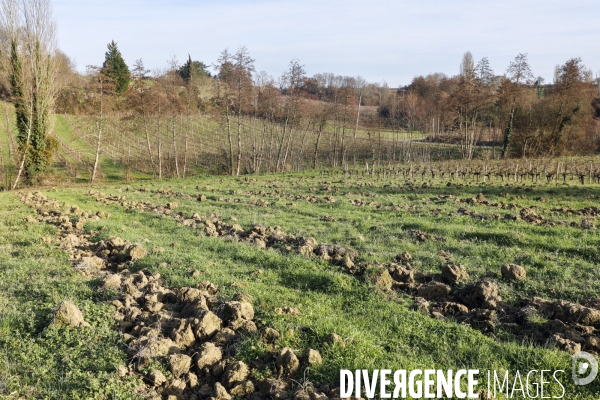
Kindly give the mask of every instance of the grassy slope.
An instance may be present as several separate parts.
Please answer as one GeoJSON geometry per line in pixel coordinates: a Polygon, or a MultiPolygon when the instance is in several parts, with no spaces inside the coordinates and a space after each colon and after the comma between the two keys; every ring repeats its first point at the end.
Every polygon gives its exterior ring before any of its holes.
{"type": "MultiPolygon", "coordinates": [[[[597,278],[598,230],[586,231],[570,227],[536,227],[523,222],[481,221],[465,217],[447,216],[464,203],[434,204],[430,199],[443,192],[471,198],[480,191],[493,200],[540,206],[538,211],[552,219],[580,220],[576,217],[554,216],[545,211],[556,205],[568,204],[576,208],[596,203],[589,195],[600,195],[599,188],[541,187],[532,192],[499,186],[405,190],[395,184],[385,189],[382,182],[375,188],[358,187],[353,180],[330,179],[332,191],[321,191],[323,178],[300,180],[301,174],[289,177],[259,177],[256,184],[222,177],[144,185],[148,190],[163,187],[192,194],[205,193],[210,200],[203,203],[111,186],[102,189],[107,193],[160,204],[175,200],[186,215],[218,213],[223,218],[235,217],[244,228],[255,222],[281,227],[286,232],[314,236],[320,241],[349,245],[360,251],[362,260],[387,262],[397,253],[409,250],[419,271],[438,271],[442,261],[436,254],[440,250],[449,251],[467,267],[472,277],[482,276],[487,269],[498,272],[502,263],[517,262],[526,267],[529,279],[520,283],[501,282],[501,295],[510,303],[518,297],[534,296],[575,300],[598,294],[597,278]],[[316,204],[295,200],[263,198],[275,202],[268,208],[248,206],[249,190],[263,190],[270,194],[276,189],[284,193],[332,195],[339,201],[333,204],[316,204]],[[348,198],[360,198],[382,204],[418,205],[418,211],[380,211],[347,203],[348,198]],[[417,244],[406,232],[412,228],[444,236],[447,242],[429,241],[417,244]],[[519,198],[498,197],[500,192],[516,193],[519,198]],[[218,201],[229,197],[244,199],[243,203],[218,201]],[[331,224],[320,220],[326,214],[338,220],[331,224]],[[539,195],[550,199],[543,204],[533,200],[539,195]],[[438,217],[431,215],[432,209],[442,209],[438,217]]],[[[410,310],[412,299],[402,296],[391,302],[359,280],[324,262],[202,236],[168,218],[97,203],[81,189],[48,191],[47,196],[93,211],[102,209],[113,213],[112,219],[88,226],[88,230],[106,226],[99,239],[117,235],[135,242],[145,242],[146,248],[165,247],[165,253],[150,255],[135,266],[161,272],[170,286],[192,285],[205,278],[219,285],[221,294],[226,297],[240,291],[252,294],[259,321],[286,333],[278,346],[289,346],[302,352],[311,347],[321,350],[325,363],[309,372],[305,379],[315,382],[337,382],[340,368],[437,368],[446,369],[471,368],[504,370],[561,369],[570,371],[570,358],[567,354],[514,340],[507,332],[495,332],[503,341],[497,341],[465,326],[451,321],[438,321],[410,310]],[[272,310],[283,305],[301,308],[301,316],[277,316],[272,310]],[[323,344],[326,336],[333,332],[340,334],[349,343],[346,347],[323,344]],[[202,275],[192,279],[191,271],[199,269],[202,275]]],[[[23,393],[24,387],[33,385],[54,398],[58,390],[92,390],[100,382],[110,382],[118,393],[122,384],[108,374],[120,360],[119,341],[107,331],[106,305],[92,303],[92,283],[86,284],[69,270],[63,253],[39,243],[39,236],[52,234],[50,227],[28,224],[26,230],[4,235],[2,273],[4,303],[2,339],[5,363],[16,363],[2,379],[9,388],[23,393]],[[64,365],[61,354],[50,356],[58,348],[67,353],[81,351],[76,342],[45,328],[51,308],[63,297],[72,297],[82,304],[86,315],[97,315],[96,328],[103,338],[97,346],[105,346],[100,370],[82,362],[64,365]],[[50,376],[64,376],[67,381],[59,384],[31,370],[31,362],[13,362],[30,353],[39,354],[50,376]],[[82,375],[88,378],[79,382],[69,378],[82,375]],[[27,350],[21,353],[13,349],[17,344],[27,350]]],[[[1,228],[9,233],[28,210],[16,205],[12,194],[3,194],[0,201],[12,207],[1,228]]],[[[241,355],[249,360],[266,351],[265,345],[250,337],[241,348],[241,355]]],[[[568,386],[567,398],[596,398],[599,384],[579,388],[568,386]]],[[[468,206],[472,211],[506,213],[516,211],[493,210],[481,205],[468,206]]]]}
{"type": "MultiPolygon", "coordinates": [[[[420,140],[425,139],[428,135],[419,131],[413,131],[412,134],[404,130],[397,132],[389,130],[375,130],[377,129],[370,130],[365,128],[361,128],[357,130],[357,137],[362,138],[368,139],[369,137],[373,140],[378,140],[379,136],[383,140],[393,141],[394,140],[402,141],[413,140],[420,140]]],[[[350,128],[345,131],[347,136],[353,137],[354,133],[354,128],[350,128]]],[[[331,126],[329,129],[333,130],[331,126]]]]}
{"type": "MultiPolygon", "coordinates": [[[[88,137],[86,141],[78,135],[71,124],[64,115],[55,115],[55,132],[70,149],[69,153],[63,150],[67,162],[78,163],[80,154],[81,159],[86,161],[91,165],[93,164],[95,155],[95,148],[89,144],[95,139],[88,137]]],[[[106,180],[111,181],[118,181],[123,179],[123,167],[120,163],[113,160],[105,154],[101,153],[99,162],[100,169],[105,176],[106,180]]],[[[79,165],[77,182],[87,182],[91,173],[89,169],[83,168],[79,165]]]]}
{"type": "MultiPolygon", "coordinates": [[[[76,173],[69,168],[56,164],[54,171],[57,175],[58,180],[63,180],[67,174],[72,182],[80,183],[87,182],[91,173],[90,168],[86,168],[81,162],[93,163],[95,152],[95,148],[89,144],[90,142],[83,139],[77,134],[71,124],[64,115],[56,114],[54,117],[53,131],[67,148],[60,146],[58,150],[60,158],[54,161],[64,160],[68,166],[74,166],[76,173]]],[[[0,102],[0,151],[5,162],[9,159],[9,151],[8,146],[9,140],[6,128],[5,107],[8,104],[12,127],[14,136],[14,117],[11,103],[0,102]]],[[[124,169],[123,165],[107,156],[101,153],[100,160],[100,169],[105,176],[105,180],[111,182],[122,181],[124,174],[124,169]]],[[[136,173],[137,178],[143,177],[140,174],[136,173]]],[[[15,177],[11,175],[10,183],[15,177]]]]}
{"type": "Polygon", "coordinates": [[[80,154],[83,159],[91,160],[94,154],[94,149],[84,140],[78,137],[68,120],[64,115],[55,115],[54,131],[57,135],[69,148],[69,152],[62,150],[69,161],[76,161],[75,154],[80,154]]]}

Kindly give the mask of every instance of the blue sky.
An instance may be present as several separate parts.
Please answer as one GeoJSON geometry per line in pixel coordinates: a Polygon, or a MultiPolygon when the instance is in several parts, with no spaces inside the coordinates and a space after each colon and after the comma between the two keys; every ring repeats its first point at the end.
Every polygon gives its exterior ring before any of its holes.
{"type": "Polygon", "coordinates": [[[257,71],[263,70],[276,77],[285,71],[291,59],[298,58],[309,75],[321,72],[331,72],[341,75],[360,75],[372,82],[386,81],[391,87],[408,84],[414,76],[437,72],[455,75],[465,50],[471,51],[476,61],[487,56],[495,73],[502,74],[512,59],[519,53],[528,53],[533,73],[551,81],[554,67],[573,57],[579,57],[596,74],[600,69],[600,17],[597,0],[495,0],[422,0],[416,1],[342,0],[225,0],[211,1],[172,0],[168,1],[145,0],[53,0],[54,14],[58,26],[60,47],[75,61],[79,70],[83,71],[88,64],[102,64],[107,43],[115,39],[128,65],[141,58],[149,69],[165,68],[174,55],[182,63],[190,53],[192,58],[209,64],[215,61],[224,48],[234,51],[244,44],[256,62],[257,71]]]}

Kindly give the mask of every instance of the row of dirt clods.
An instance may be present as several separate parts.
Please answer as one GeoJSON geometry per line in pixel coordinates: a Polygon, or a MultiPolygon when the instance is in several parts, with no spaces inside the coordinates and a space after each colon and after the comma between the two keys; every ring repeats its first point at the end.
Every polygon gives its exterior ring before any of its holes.
{"type": "MultiPolygon", "coordinates": [[[[581,350],[585,350],[592,353],[600,353],[600,338],[597,333],[600,326],[600,299],[596,298],[587,299],[578,304],[563,300],[551,301],[536,297],[521,300],[517,306],[504,303],[500,295],[500,289],[498,284],[499,274],[490,271],[483,278],[475,280],[471,279],[465,266],[450,261],[452,255],[441,251],[440,255],[448,260],[442,264],[440,273],[421,273],[411,266],[411,257],[407,252],[397,256],[394,262],[376,266],[366,270],[366,277],[375,285],[386,290],[392,289],[412,294],[415,299],[414,308],[438,319],[451,317],[460,322],[468,323],[475,328],[493,335],[494,330],[500,328],[522,338],[527,338],[541,344],[548,342],[554,343],[558,348],[573,354],[581,350]],[[537,322],[547,320],[543,323],[537,322]]],[[[521,266],[514,264],[506,264],[501,267],[501,280],[513,281],[526,279],[526,270],[521,266]]]]}

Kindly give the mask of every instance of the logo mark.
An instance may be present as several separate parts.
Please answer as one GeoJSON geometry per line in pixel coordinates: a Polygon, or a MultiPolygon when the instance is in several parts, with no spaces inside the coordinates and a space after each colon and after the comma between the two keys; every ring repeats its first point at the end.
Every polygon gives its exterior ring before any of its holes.
{"type": "Polygon", "coordinates": [[[594,356],[586,352],[580,351],[573,356],[572,361],[572,376],[575,384],[581,386],[586,385],[592,382],[596,377],[598,373],[598,363],[594,356]]]}

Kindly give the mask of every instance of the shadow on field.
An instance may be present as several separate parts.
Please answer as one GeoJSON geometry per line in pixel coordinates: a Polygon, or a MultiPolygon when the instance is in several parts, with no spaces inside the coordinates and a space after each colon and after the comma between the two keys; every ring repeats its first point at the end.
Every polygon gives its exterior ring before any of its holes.
{"type": "Polygon", "coordinates": [[[469,240],[476,243],[480,241],[493,243],[499,246],[507,247],[518,246],[523,246],[527,243],[517,237],[515,233],[503,233],[493,232],[477,231],[475,232],[465,232],[457,234],[457,239],[469,240]]]}

